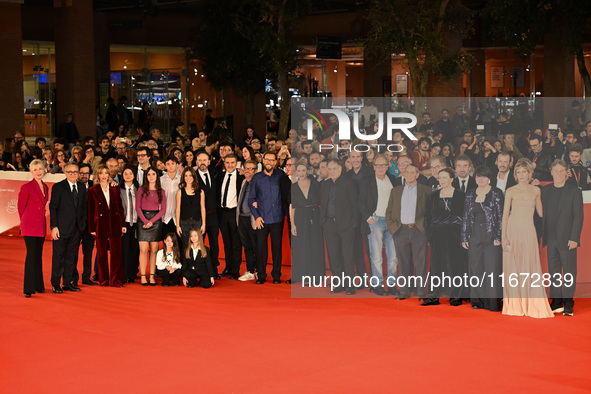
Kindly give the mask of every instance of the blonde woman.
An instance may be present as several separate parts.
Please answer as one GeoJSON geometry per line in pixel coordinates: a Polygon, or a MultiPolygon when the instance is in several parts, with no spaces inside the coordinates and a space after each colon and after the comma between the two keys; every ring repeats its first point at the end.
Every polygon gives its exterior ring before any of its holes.
{"type": "Polygon", "coordinates": [[[543,214],[540,189],[530,184],[533,172],[532,162],[527,159],[520,159],[515,166],[514,175],[518,184],[506,190],[502,224],[503,268],[504,278],[503,301],[502,314],[517,316],[527,316],[537,318],[551,318],[553,314],[548,302],[543,282],[539,251],[539,246],[533,219],[535,209],[541,218],[543,214]]]}

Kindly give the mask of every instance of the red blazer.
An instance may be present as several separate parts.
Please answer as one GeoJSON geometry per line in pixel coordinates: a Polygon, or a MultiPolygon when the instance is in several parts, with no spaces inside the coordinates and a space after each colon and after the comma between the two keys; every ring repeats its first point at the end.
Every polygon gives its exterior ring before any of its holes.
{"type": "Polygon", "coordinates": [[[96,184],[88,189],[88,233],[96,232],[96,237],[106,238],[109,237],[120,237],[122,234],[122,228],[124,225],[124,214],[119,187],[109,187],[110,207],[107,203],[100,184],[96,184]]]}
{"type": "Polygon", "coordinates": [[[18,210],[21,222],[21,235],[25,236],[46,237],[46,208],[49,197],[49,189],[47,185],[42,182],[45,197],[36,181],[34,178],[30,182],[23,184],[19,192],[18,201],[18,210]]]}

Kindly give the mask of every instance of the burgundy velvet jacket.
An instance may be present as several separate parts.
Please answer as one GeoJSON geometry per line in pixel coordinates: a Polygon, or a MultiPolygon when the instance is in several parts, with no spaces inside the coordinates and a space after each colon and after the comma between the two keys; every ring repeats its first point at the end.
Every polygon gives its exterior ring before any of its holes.
{"type": "Polygon", "coordinates": [[[106,238],[109,237],[120,237],[122,234],[122,227],[124,227],[124,212],[120,195],[120,188],[117,186],[113,187],[109,186],[110,205],[108,205],[102,190],[100,184],[96,184],[88,189],[88,233],[96,232],[96,237],[106,238]]]}

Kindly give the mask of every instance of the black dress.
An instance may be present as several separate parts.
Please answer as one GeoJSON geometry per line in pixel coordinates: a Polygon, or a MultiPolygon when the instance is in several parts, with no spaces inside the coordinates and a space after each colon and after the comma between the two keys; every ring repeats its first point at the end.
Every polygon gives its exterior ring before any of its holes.
{"type": "MultiPolygon", "coordinates": [[[[441,190],[431,193],[427,217],[429,241],[431,245],[431,260],[430,267],[431,277],[442,277],[442,275],[454,277],[462,277],[466,272],[462,256],[462,250],[460,237],[465,194],[456,188],[451,198],[440,198],[441,190]]],[[[464,286],[455,286],[445,282],[445,290],[451,290],[450,299],[456,299],[463,298],[464,286]]],[[[444,286],[438,286],[429,289],[429,298],[439,298],[444,286]]]]}
{"type": "MultiPolygon", "coordinates": [[[[315,277],[319,278],[325,275],[325,263],[322,230],[319,219],[320,189],[318,182],[310,181],[310,185],[307,199],[304,195],[297,182],[292,185],[291,202],[292,206],[295,210],[295,214],[293,219],[296,227],[297,236],[292,236],[292,282],[301,282],[304,276],[315,277]]],[[[309,284],[308,279],[305,284],[309,284]]]]}
{"type": "Polygon", "coordinates": [[[474,285],[470,286],[470,293],[471,303],[473,307],[486,309],[492,311],[501,311],[502,287],[499,278],[502,271],[502,263],[501,248],[493,244],[493,237],[487,234],[485,212],[481,203],[476,202],[474,205],[474,231],[469,240],[469,248],[468,252],[469,260],[469,276],[474,276],[480,279],[485,278],[484,282],[477,286],[474,285]]]}

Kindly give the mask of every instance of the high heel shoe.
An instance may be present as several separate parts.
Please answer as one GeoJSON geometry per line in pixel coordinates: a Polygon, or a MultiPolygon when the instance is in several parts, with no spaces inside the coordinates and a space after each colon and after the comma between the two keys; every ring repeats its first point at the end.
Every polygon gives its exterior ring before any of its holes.
{"type": "MultiPolygon", "coordinates": [[[[151,286],[156,286],[156,283],[154,278],[154,282],[151,282],[150,280],[149,284],[151,286]]],[[[150,274],[150,279],[151,281],[153,279],[154,275],[155,274],[150,274]]]]}
{"type": "MultiPolygon", "coordinates": [[[[141,282],[141,285],[144,286],[148,286],[149,284],[147,281],[145,282],[141,282]]],[[[147,275],[142,275],[140,276],[145,278],[146,276],[147,275]]]]}

